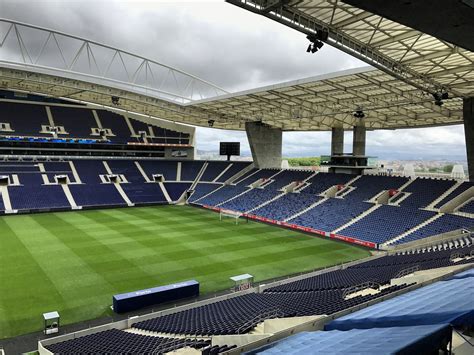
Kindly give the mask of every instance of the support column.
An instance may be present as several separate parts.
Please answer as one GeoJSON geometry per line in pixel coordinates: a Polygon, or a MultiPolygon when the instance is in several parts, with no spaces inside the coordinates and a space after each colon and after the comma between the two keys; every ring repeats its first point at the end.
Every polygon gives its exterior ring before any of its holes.
{"type": "Polygon", "coordinates": [[[365,155],[366,147],[366,130],[365,123],[362,121],[353,127],[353,155],[359,156],[363,156],[365,155]]]}
{"type": "Polygon", "coordinates": [[[463,114],[465,137],[467,157],[468,169],[469,180],[474,183],[474,97],[473,97],[463,99],[463,114]]]}
{"type": "Polygon", "coordinates": [[[246,122],[245,127],[255,167],[260,168],[281,168],[282,158],[282,130],[279,128],[275,128],[259,122],[246,122]]]}
{"type": "Polygon", "coordinates": [[[331,155],[341,155],[343,154],[344,144],[344,129],[341,127],[332,127],[331,151],[331,155]]]}

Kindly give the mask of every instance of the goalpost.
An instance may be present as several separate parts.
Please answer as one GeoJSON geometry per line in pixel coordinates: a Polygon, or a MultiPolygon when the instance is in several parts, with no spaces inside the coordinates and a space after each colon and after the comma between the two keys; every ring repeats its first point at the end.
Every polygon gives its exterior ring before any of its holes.
{"type": "Polygon", "coordinates": [[[219,212],[219,218],[221,222],[222,220],[222,219],[226,217],[235,219],[235,224],[238,224],[239,219],[243,214],[243,213],[236,211],[229,210],[225,209],[220,209],[219,212]]]}

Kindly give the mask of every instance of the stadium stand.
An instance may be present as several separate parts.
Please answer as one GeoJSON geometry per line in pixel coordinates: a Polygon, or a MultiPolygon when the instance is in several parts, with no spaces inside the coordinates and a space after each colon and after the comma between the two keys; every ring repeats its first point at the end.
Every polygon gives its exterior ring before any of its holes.
{"type": "Polygon", "coordinates": [[[214,191],[218,188],[222,186],[221,184],[197,183],[195,187],[192,195],[188,201],[191,203],[195,202],[203,197],[208,194],[209,194],[214,191]]]}
{"type": "Polygon", "coordinates": [[[30,136],[52,136],[48,133],[40,133],[42,125],[49,125],[47,114],[44,105],[34,104],[25,104],[17,102],[8,102],[0,101],[0,122],[5,123],[9,123],[11,128],[15,132],[0,132],[1,135],[14,135],[19,136],[23,135],[30,136]]]}
{"type": "Polygon", "coordinates": [[[474,186],[474,183],[468,181],[464,181],[452,191],[445,197],[434,206],[435,208],[439,208],[445,204],[446,203],[450,201],[455,197],[467,190],[471,187],[474,186]]]}
{"type": "Polygon", "coordinates": [[[183,161],[181,164],[181,181],[194,181],[196,178],[202,167],[204,163],[204,161],[183,161]]]}
{"type": "Polygon", "coordinates": [[[471,271],[460,278],[454,278],[432,284],[366,308],[333,321],[324,327],[328,330],[374,329],[374,328],[448,324],[457,325],[474,325],[474,304],[471,297],[473,292],[474,282],[471,271]]]}
{"type": "Polygon", "coordinates": [[[216,182],[225,182],[241,171],[245,168],[251,163],[247,162],[232,162],[232,164],[220,177],[216,178],[216,182]]]}
{"type": "Polygon", "coordinates": [[[115,329],[111,329],[105,331],[54,344],[47,347],[48,350],[56,354],[75,354],[79,353],[100,354],[118,354],[122,353],[145,354],[159,354],[179,349],[185,347],[189,347],[197,349],[203,348],[209,346],[211,342],[203,340],[167,338],[163,337],[143,335],[131,333],[115,329]]]}
{"type": "Polygon", "coordinates": [[[474,199],[471,199],[468,203],[464,204],[459,210],[460,212],[471,213],[469,214],[474,214],[474,199]]]}
{"type": "Polygon", "coordinates": [[[474,227],[474,219],[450,214],[444,214],[439,218],[419,229],[407,235],[403,238],[397,241],[393,244],[398,244],[420,239],[427,237],[436,235],[463,228],[468,229],[474,227]]]}
{"type": "Polygon", "coordinates": [[[456,182],[453,180],[447,180],[424,178],[418,178],[409,185],[403,190],[406,192],[410,192],[411,195],[399,204],[405,208],[411,208],[413,209],[426,207],[440,196],[450,188],[455,185],[456,182]]]}
{"type": "Polygon", "coordinates": [[[183,183],[165,182],[164,184],[169,195],[173,201],[177,201],[183,194],[186,191],[191,187],[191,183],[183,183]]]}
{"type": "Polygon", "coordinates": [[[93,115],[92,110],[84,108],[78,107],[51,106],[50,108],[53,120],[56,126],[63,126],[70,137],[87,138],[92,138],[92,128],[98,128],[93,115]]]}
{"type": "Polygon", "coordinates": [[[331,231],[343,225],[359,215],[371,207],[371,204],[353,199],[347,199],[331,198],[326,201],[312,208],[295,218],[289,220],[289,223],[305,226],[324,231],[331,231]]]}
{"type": "Polygon", "coordinates": [[[436,214],[435,212],[415,209],[413,210],[393,206],[383,205],[355,223],[340,231],[341,234],[347,236],[355,236],[359,239],[379,243],[383,243],[403,233],[408,231],[436,214]]]}

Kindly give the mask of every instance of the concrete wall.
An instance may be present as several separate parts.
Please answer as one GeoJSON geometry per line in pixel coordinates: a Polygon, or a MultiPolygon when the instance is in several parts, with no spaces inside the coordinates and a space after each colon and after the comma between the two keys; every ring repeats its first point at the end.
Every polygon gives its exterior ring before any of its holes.
{"type": "Polygon", "coordinates": [[[341,155],[343,154],[344,146],[344,131],[342,127],[334,127],[332,128],[331,151],[331,155],[341,155]]]}
{"type": "Polygon", "coordinates": [[[282,154],[282,129],[271,127],[260,122],[246,122],[245,127],[255,167],[260,168],[281,168],[282,154]]]}
{"type": "Polygon", "coordinates": [[[474,97],[469,98],[465,98],[463,101],[463,113],[464,125],[466,148],[467,153],[468,169],[468,175],[470,181],[474,181],[474,97]]]}
{"type": "Polygon", "coordinates": [[[365,123],[361,122],[361,123],[353,127],[353,154],[357,156],[363,156],[365,155],[366,147],[366,130],[365,123]]]}

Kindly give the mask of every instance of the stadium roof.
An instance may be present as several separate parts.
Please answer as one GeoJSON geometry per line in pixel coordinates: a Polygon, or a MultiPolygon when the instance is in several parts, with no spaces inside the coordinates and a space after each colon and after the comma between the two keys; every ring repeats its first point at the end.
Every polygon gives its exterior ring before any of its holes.
{"type": "Polygon", "coordinates": [[[211,125],[216,128],[243,130],[247,121],[257,121],[286,130],[330,130],[332,126],[352,127],[356,121],[353,112],[360,110],[364,111],[367,129],[389,129],[446,125],[462,123],[462,97],[474,96],[474,53],[338,1],[260,1],[228,0],[307,33],[316,33],[323,30],[329,33],[328,43],[373,65],[377,69],[367,68],[344,71],[231,94],[212,84],[166,65],[105,45],[55,31],[12,21],[0,19],[0,88],[30,92],[110,106],[112,95],[120,98],[120,109],[178,122],[201,126],[211,125]],[[447,92],[450,99],[443,99],[443,106],[436,106],[433,93],[447,92]]]}
{"type": "Polygon", "coordinates": [[[220,122],[215,122],[215,126],[238,129],[244,128],[244,121],[258,121],[287,130],[329,130],[335,126],[341,126],[348,129],[353,127],[357,119],[353,114],[358,108],[364,112],[367,129],[390,129],[412,127],[424,127],[462,123],[462,98],[447,99],[441,107],[434,104],[432,97],[412,86],[390,76],[382,71],[371,68],[361,68],[284,83],[203,100],[189,104],[188,107],[195,107],[221,117],[220,122]]]}
{"type": "MultiPolygon", "coordinates": [[[[474,92],[474,54],[471,50],[463,48],[370,12],[337,0],[226,0],[228,2],[272,19],[287,26],[307,34],[328,33],[326,42],[330,45],[358,58],[379,69],[426,92],[433,93],[444,89],[454,96],[472,96],[474,92]]],[[[474,13],[472,7],[453,1],[444,5],[451,7],[462,7],[466,13],[474,13]]],[[[416,22],[416,16],[424,16],[429,13],[431,2],[425,2],[426,12],[415,14],[412,22],[416,22]]],[[[474,26],[460,22],[458,25],[468,29],[474,26]]],[[[472,38],[473,34],[468,32],[463,35],[468,38],[472,38]]],[[[371,2],[361,0],[356,2],[368,4],[371,2]]],[[[450,31],[457,31],[453,27],[450,31]]]]}

